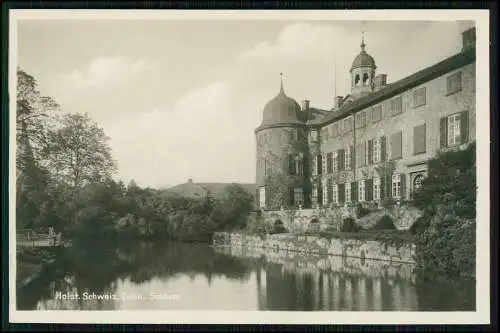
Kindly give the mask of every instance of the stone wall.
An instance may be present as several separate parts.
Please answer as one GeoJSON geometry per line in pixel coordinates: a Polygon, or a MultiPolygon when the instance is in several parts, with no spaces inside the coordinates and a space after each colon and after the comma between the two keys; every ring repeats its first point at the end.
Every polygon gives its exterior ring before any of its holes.
{"type": "MultiPolygon", "coordinates": [[[[356,205],[347,205],[331,208],[303,209],[289,210],[267,211],[262,212],[262,217],[265,223],[270,227],[277,221],[281,221],[287,230],[293,233],[311,231],[321,231],[327,229],[340,230],[343,220],[348,217],[353,217],[356,221],[356,205]]],[[[409,205],[404,204],[400,205],[395,205],[389,208],[381,207],[373,213],[364,217],[362,220],[370,220],[368,225],[374,225],[381,216],[387,215],[392,218],[397,229],[402,230],[408,230],[418,218],[422,215],[421,211],[409,205]]],[[[250,222],[254,224],[255,215],[250,222]]]]}
{"type": "Polygon", "coordinates": [[[292,234],[283,234],[256,236],[237,233],[222,233],[215,233],[213,239],[213,244],[217,246],[244,247],[257,248],[270,250],[300,253],[303,255],[311,255],[315,254],[324,255],[333,255],[345,257],[354,257],[362,259],[382,260],[392,262],[414,263],[415,244],[407,244],[393,245],[372,240],[342,239],[335,238],[329,239],[318,236],[308,236],[292,234]]]}
{"type": "Polygon", "coordinates": [[[318,270],[335,272],[345,275],[370,277],[375,278],[380,277],[399,278],[410,281],[414,281],[415,277],[413,273],[414,263],[392,262],[373,260],[365,260],[360,258],[352,257],[331,256],[315,254],[311,254],[306,256],[301,253],[282,250],[240,246],[215,246],[214,251],[237,257],[258,259],[263,258],[268,262],[282,264],[285,271],[308,273],[314,272],[318,270]]]}

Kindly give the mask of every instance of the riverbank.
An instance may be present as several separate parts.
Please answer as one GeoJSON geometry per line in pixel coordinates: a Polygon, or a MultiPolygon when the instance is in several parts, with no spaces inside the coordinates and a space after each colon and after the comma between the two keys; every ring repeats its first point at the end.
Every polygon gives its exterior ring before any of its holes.
{"type": "Polygon", "coordinates": [[[18,248],[16,255],[16,284],[17,288],[23,288],[27,286],[37,278],[40,276],[44,269],[51,265],[55,262],[55,255],[52,253],[44,249],[28,248],[18,248]]]}
{"type": "Polygon", "coordinates": [[[306,255],[312,254],[331,255],[346,257],[353,257],[362,259],[379,260],[393,262],[409,263],[414,264],[415,246],[411,241],[400,240],[396,242],[392,241],[377,240],[366,238],[367,239],[341,238],[331,234],[330,237],[318,235],[310,235],[286,233],[282,234],[262,235],[260,236],[241,233],[216,232],[213,236],[213,245],[218,246],[239,247],[258,248],[270,250],[290,252],[296,252],[306,255]]]}

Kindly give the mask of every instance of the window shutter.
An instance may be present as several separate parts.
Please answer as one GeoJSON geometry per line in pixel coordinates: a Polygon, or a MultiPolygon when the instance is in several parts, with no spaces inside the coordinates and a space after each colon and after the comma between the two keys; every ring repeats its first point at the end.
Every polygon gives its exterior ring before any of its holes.
{"type": "Polygon", "coordinates": [[[303,175],[309,175],[309,165],[308,156],[305,156],[304,154],[303,159],[303,175]]]}
{"type": "Polygon", "coordinates": [[[368,201],[372,201],[373,199],[373,179],[367,179],[365,182],[365,200],[368,201]]]}
{"type": "Polygon", "coordinates": [[[345,201],[345,184],[338,184],[338,199],[339,203],[343,204],[345,201]]]}
{"type": "Polygon", "coordinates": [[[288,173],[289,175],[293,175],[294,173],[293,159],[292,155],[289,154],[288,157],[288,173]]]}
{"type": "Polygon", "coordinates": [[[289,201],[290,205],[294,206],[292,205],[294,205],[294,190],[293,188],[289,188],[289,201]]]}
{"type": "Polygon", "coordinates": [[[256,196],[255,194],[256,202],[256,206],[259,207],[260,207],[260,188],[259,186],[256,190],[256,196]]]}
{"type": "Polygon", "coordinates": [[[402,158],[402,133],[401,131],[391,135],[391,159],[393,160],[402,158]]]}
{"type": "Polygon", "coordinates": [[[460,132],[461,142],[462,144],[468,142],[469,129],[468,112],[466,111],[462,112],[461,111],[460,120],[460,128],[461,134],[460,132]]]}
{"type": "Polygon", "coordinates": [[[350,158],[350,169],[354,170],[356,168],[355,163],[355,152],[354,147],[352,144],[350,147],[350,153],[351,151],[350,158]]]}
{"type": "Polygon", "coordinates": [[[321,175],[322,173],[322,156],[323,155],[319,154],[317,156],[317,174],[321,175]]]}
{"type": "Polygon", "coordinates": [[[406,175],[404,174],[400,174],[400,179],[401,185],[400,190],[401,188],[401,199],[403,199],[403,201],[406,197],[406,175]]]}
{"type": "Polygon", "coordinates": [[[337,160],[338,166],[338,170],[344,170],[345,168],[345,150],[343,149],[339,149],[338,152],[338,162],[337,160]]]}
{"type": "Polygon", "coordinates": [[[386,161],[387,150],[386,147],[386,137],[384,136],[383,135],[380,139],[381,158],[381,161],[384,162],[386,161]]]}
{"type": "Polygon", "coordinates": [[[384,178],[382,177],[379,178],[380,182],[380,186],[379,184],[380,190],[380,199],[384,199],[385,197],[385,187],[384,178]]]}
{"type": "Polygon", "coordinates": [[[358,182],[352,182],[351,185],[351,201],[353,202],[357,202],[358,200],[358,182]]]}
{"type": "Polygon", "coordinates": [[[327,154],[327,171],[328,173],[332,173],[333,161],[332,157],[333,157],[331,152],[327,154]]]}
{"type": "Polygon", "coordinates": [[[446,147],[447,145],[447,130],[448,126],[447,121],[447,117],[442,117],[440,120],[440,147],[446,147]]]}
{"type": "Polygon", "coordinates": [[[367,141],[368,147],[368,163],[369,165],[373,164],[373,140],[369,140],[367,141]]]}

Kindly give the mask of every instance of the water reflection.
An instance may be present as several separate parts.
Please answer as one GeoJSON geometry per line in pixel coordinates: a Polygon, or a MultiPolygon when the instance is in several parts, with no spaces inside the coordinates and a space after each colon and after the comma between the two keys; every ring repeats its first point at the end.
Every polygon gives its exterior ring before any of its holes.
{"type": "Polygon", "coordinates": [[[23,290],[18,290],[18,308],[22,310],[81,310],[150,309],[205,310],[350,311],[430,311],[475,310],[474,284],[440,286],[419,284],[415,281],[412,265],[329,256],[303,257],[295,253],[249,249],[214,248],[204,245],[180,244],[163,244],[142,242],[121,244],[95,243],[91,245],[76,244],[59,255],[56,265],[31,285],[23,290]]]}

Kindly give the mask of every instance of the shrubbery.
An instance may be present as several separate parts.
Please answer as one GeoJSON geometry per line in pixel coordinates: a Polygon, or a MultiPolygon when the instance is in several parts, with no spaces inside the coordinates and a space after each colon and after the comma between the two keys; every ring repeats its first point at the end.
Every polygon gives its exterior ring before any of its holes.
{"type": "Polygon", "coordinates": [[[352,217],[348,217],[344,219],[341,228],[340,232],[358,232],[360,228],[359,227],[356,223],[354,219],[352,217]]]}
{"type": "Polygon", "coordinates": [[[418,272],[425,279],[434,279],[438,277],[451,278],[460,276],[475,277],[475,251],[476,247],[475,238],[476,223],[475,219],[476,187],[475,144],[471,144],[464,151],[452,151],[441,153],[429,162],[428,177],[424,180],[423,185],[414,195],[414,205],[423,210],[423,216],[416,221],[410,230],[415,234],[417,251],[416,256],[418,272]]]}
{"type": "Polygon", "coordinates": [[[396,229],[393,219],[389,216],[388,215],[384,215],[384,216],[380,218],[372,228],[372,229],[383,230],[392,230],[396,229]]]}

